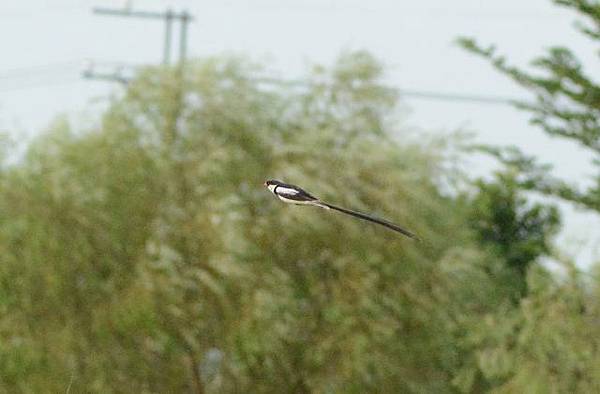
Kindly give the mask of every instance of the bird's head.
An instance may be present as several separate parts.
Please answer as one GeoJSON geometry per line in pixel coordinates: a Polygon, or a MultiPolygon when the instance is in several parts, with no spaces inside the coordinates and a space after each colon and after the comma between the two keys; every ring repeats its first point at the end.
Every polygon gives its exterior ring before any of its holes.
{"type": "Polygon", "coordinates": [[[277,186],[279,185],[283,185],[283,182],[276,180],[266,180],[263,185],[267,187],[272,193],[277,186]]]}

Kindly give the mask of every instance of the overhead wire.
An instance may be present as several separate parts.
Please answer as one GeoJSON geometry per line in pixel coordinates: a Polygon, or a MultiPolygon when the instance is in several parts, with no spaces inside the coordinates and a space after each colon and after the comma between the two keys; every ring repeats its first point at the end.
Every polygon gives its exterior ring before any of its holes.
{"type": "MultiPolygon", "coordinates": [[[[34,78],[45,75],[70,74],[70,78],[64,79],[60,83],[56,78],[52,79],[40,80],[34,83],[28,83],[18,86],[7,86],[0,83],[0,91],[11,91],[49,85],[55,85],[61,83],[71,83],[81,79],[80,73],[82,62],[79,61],[66,62],[13,69],[0,72],[0,81],[6,81],[27,78],[34,78]]],[[[403,98],[453,102],[458,102],[482,104],[512,105],[517,100],[513,98],[499,96],[470,94],[412,89],[407,89],[399,88],[395,91],[403,98]]],[[[256,81],[261,83],[291,86],[308,86],[307,82],[300,80],[289,80],[269,77],[271,78],[257,78],[256,81]]]]}
{"type": "MultiPolygon", "coordinates": [[[[402,98],[413,99],[484,104],[510,105],[516,101],[512,98],[489,95],[482,95],[435,91],[430,91],[415,89],[403,89],[401,88],[396,90],[402,98]]],[[[39,76],[43,74],[70,73],[69,67],[82,66],[82,61],[72,61],[29,67],[4,71],[0,71],[0,81],[7,81],[12,79],[25,78],[30,78],[37,74],[39,76]]],[[[54,3],[41,9],[44,12],[83,11],[88,11],[81,6],[81,2],[69,2],[61,4],[54,3]]],[[[58,84],[57,80],[50,80],[44,81],[40,81],[34,84],[27,84],[19,86],[12,86],[7,89],[0,84],[0,91],[4,91],[24,89],[28,89],[33,87],[58,84]]],[[[271,79],[264,79],[263,82],[270,83],[278,83],[288,85],[293,85],[302,84],[302,81],[286,80],[277,80],[271,79]]],[[[14,12],[3,15],[11,17],[20,14],[14,12]]],[[[92,5],[92,1],[88,1],[86,5],[92,5]]],[[[31,14],[23,12],[22,15],[31,14]]],[[[77,79],[81,73],[77,73],[77,79]]]]}

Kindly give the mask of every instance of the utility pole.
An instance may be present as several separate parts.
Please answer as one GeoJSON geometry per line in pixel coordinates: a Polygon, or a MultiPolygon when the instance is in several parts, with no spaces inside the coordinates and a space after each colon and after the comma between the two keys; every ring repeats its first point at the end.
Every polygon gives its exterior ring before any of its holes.
{"type": "Polygon", "coordinates": [[[186,11],[182,11],[184,12],[180,15],[181,28],[180,35],[180,48],[179,53],[180,57],[179,60],[182,67],[186,64],[185,63],[187,52],[187,24],[192,20],[192,16],[186,11]]]}
{"type": "Polygon", "coordinates": [[[164,14],[165,22],[165,34],[163,62],[164,65],[168,65],[170,61],[171,46],[172,32],[172,27],[174,15],[170,9],[164,14]]]}
{"type": "MultiPolygon", "coordinates": [[[[141,11],[133,10],[128,7],[121,9],[117,9],[98,7],[93,8],[93,14],[109,16],[131,17],[160,20],[164,20],[165,28],[163,50],[163,65],[167,66],[171,64],[171,60],[173,28],[173,22],[181,22],[179,54],[179,62],[182,67],[186,61],[187,51],[187,26],[189,22],[193,20],[193,16],[186,11],[180,12],[174,12],[171,8],[163,12],[141,11]]],[[[98,74],[93,69],[89,69],[83,72],[83,78],[108,80],[122,83],[126,83],[130,80],[119,72],[98,74]]]]}

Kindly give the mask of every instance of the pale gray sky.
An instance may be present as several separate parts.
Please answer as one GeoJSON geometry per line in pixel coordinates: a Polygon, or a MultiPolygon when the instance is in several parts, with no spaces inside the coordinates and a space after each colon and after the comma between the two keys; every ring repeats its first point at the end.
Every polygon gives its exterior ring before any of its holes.
{"type": "MultiPolygon", "coordinates": [[[[576,14],[552,5],[550,0],[456,0],[452,1],[434,0],[409,1],[403,0],[132,0],[134,9],[163,11],[168,5],[175,10],[188,9],[196,18],[190,27],[188,52],[191,57],[231,52],[244,53],[258,59],[267,59],[281,78],[294,78],[301,75],[309,63],[329,63],[344,49],[367,49],[389,66],[389,82],[400,89],[492,96],[525,98],[524,92],[483,62],[458,48],[453,41],[460,35],[474,36],[484,43],[494,43],[514,62],[524,65],[549,45],[563,44],[573,48],[590,68],[597,67],[596,47],[573,29],[576,14]]],[[[132,64],[159,63],[162,55],[163,24],[158,21],[92,15],[91,6],[121,6],[127,1],[53,0],[21,0],[0,2],[0,34],[3,52],[0,61],[0,128],[26,139],[39,132],[59,113],[79,114],[85,110],[93,117],[94,109],[91,100],[105,97],[119,87],[107,83],[82,80],[79,75],[86,60],[132,64]]],[[[549,138],[527,124],[527,115],[507,106],[417,99],[406,96],[405,102],[412,110],[405,123],[422,129],[443,133],[462,128],[475,132],[481,142],[497,144],[514,144],[555,164],[558,173],[571,179],[586,182],[582,175],[591,175],[588,158],[576,147],[549,138]]],[[[572,244],[569,253],[578,254],[587,261],[599,258],[594,248],[600,239],[600,220],[595,216],[569,209],[566,228],[559,240],[560,245],[572,244]]],[[[489,168],[485,162],[476,160],[472,164],[475,172],[489,168]]]]}

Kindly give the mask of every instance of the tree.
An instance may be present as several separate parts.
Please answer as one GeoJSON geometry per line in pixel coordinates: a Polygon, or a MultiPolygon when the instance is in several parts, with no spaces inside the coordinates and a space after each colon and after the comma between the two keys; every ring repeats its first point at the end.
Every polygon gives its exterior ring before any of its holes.
{"type": "Polygon", "coordinates": [[[497,173],[494,180],[488,182],[481,180],[476,182],[477,191],[474,197],[469,201],[470,211],[470,223],[478,235],[480,242],[502,258],[514,274],[515,297],[517,301],[527,293],[527,270],[538,258],[551,252],[550,239],[558,231],[559,223],[559,216],[557,208],[539,203],[530,204],[522,194],[514,173],[507,171],[497,173]]]}
{"type": "MultiPolygon", "coordinates": [[[[600,286],[597,276],[580,272],[573,263],[554,253],[565,269],[562,275],[553,275],[539,266],[531,266],[526,273],[526,292],[516,307],[500,307],[472,326],[461,342],[466,356],[461,370],[456,374],[455,383],[463,392],[482,391],[507,392],[595,392],[599,390],[600,374],[597,366],[600,359],[597,340],[599,311],[597,297],[600,286]]],[[[535,102],[516,103],[517,107],[532,114],[532,123],[548,134],[579,145],[596,157],[592,165],[598,174],[589,188],[583,189],[553,175],[549,165],[540,165],[537,160],[514,148],[485,147],[481,149],[504,162],[510,171],[518,170],[504,188],[486,187],[484,205],[500,196],[516,202],[510,195],[518,188],[537,192],[573,203],[594,212],[600,212],[600,125],[598,118],[600,99],[600,87],[573,53],[566,47],[551,47],[546,54],[535,59],[531,65],[540,72],[530,72],[510,65],[504,57],[498,54],[494,46],[484,47],[471,38],[462,38],[459,42],[467,50],[486,59],[498,70],[535,95],[535,102]]],[[[594,40],[600,39],[600,3],[586,0],[554,0],[556,4],[576,11],[589,21],[588,25],[578,25],[580,32],[594,40]]],[[[538,210],[539,217],[546,217],[546,229],[550,231],[556,225],[553,212],[538,210]]],[[[514,224],[516,218],[512,214],[502,215],[503,209],[498,209],[491,223],[504,216],[503,223],[514,224]]],[[[544,237],[534,237],[530,240],[535,246],[530,252],[546,250],[544,237]]],[[[485,225],[483,234],[491,235],[502,251],[503,237],[494,237],[493,226],[485,225]]],[[[543,230],[538,220],[534,227],[543,230]]]]}
{"type": "Polygon", "coordinates": [[[343,54],[332,68],[318,68],[307,77],[304,89],[263,85],[261,67],[237,58],[211,58],[190,65],[184,74],[168,69],[147,69],[110,106],[98,125],[86,130],[61,118],[30,146],[24,158],[3,170],[0,180],[0,376],[0,390],[11,392],[63,392],[72,380],[72,392],[280,392],[283,387],[295,392],[398,392],[449,392],[459,360],[455,339],[466,331],[464,313],[472,318],[502,303],[503,291],[483,269],[495,257],[479,249],[468,226],[464,205],[447,193],[444,153],[436,144],[414,143],[392,123],[396,102],[395,93],[380,82],[382,68],[365,52],[343,54]],[[328,200],[391,217],[416,231],[426,241],[420,244],[397,238],[396,234],[328,212],[281,205],[261,187],[263,181],[274,176],[299,184],[328,200]]]}
{"type": "MultiPolygon", "coordinates": [[[[598,174],[589,188],[582,190],[577,186],[552,176],[547,166],[539,166],[536,161],[513,148],[508,150],[496,149],[489,150],[503,161],[521,168],[525,176],[518,182],[525,188],[561,198],[594,211],[600,211],[600,121],[599,113],[600,103],[600,85],[585,71],[583,66],[572,51],[565,47],[559,46],[551,47],[546,54],[534,59],[532,64],[541,73],[531,73],[508,64],[505,58],[497,53],[494,46],[484,47],[478,44],[474,39],[463,38],[458,41],[465,49],[490,61],[495,68],[537,96],[534,103],[516,103],[518,107],[532,114],[532,123],[550,135],[558,137],[577,144],[596,157],[593,165],[598,174]]],[[[554,3],[576,11],[590,23],[578,25],[578,29],[585,35],[594,40],[600,39],[600,6],[596,1],[582,0],[554,0],[554,3]]]]}
{"type": "MultiPolygon", "coordinates": [[[[381,82],[382,67],[366,52],[344,53],[332,67],[319,67],[306,77],[302,88],[264,84],[261,67],[239,58],[210,58],[191,63],[185,73],[165,68],[145,70],[108,108],[97,125],[82,127],[61,117],[28,147],[25,157],[1,168],[0,184],[0,392],[64,392],[71,385],[72,392],[191,392],[196,393],[277,392],[452,392],[505,387],[517,374],[525,369],[538,381],[547,377],[535,368],[552,364],[556,352],[565,352],[559,364],[565,371],[594,372],[595,349],[587,359],[555,345],[552,331],[514,345],[519,335],[553,322],[562,340],[573,326],[578,337],[566,339],[578,350],[596,331],[583,335],[597,314],[579,279],[564,286],[538,267],[528,268],[528,294],[515,304],[515,275],[507,261],[524,262],[508,248],[483,247],[473,228],[472,205],[448,186],[457,175],[448,164],[447,151],[438,140],[417,143],[394,122],[396,94],[381,82]],[[416,243],[376,226],[321,210],[281,204],[261,186],[267,178],[279,178],[300,184],[326,200],[392,218],[414,230],[425,241],[416,243]],[[521,306],[535,301],[529,321],[521,306]],[[541,345],[552,352],[533,352],[541,345]]],[[[485,212],[499,200],[512,202],[504,215],[533,233],[545,231],[527,220],[530,205],[522,205],[517,194],[486,183],[475,201],[485,212]]],[[[529,258],[539,251],[517,237],[508,240],[529,258]]],[[[495,226],[497,219],[491,211],[485,222],[495,226]]],[[[583,389],[600,382],[591,377],[583,389]]],[[[487,224],[479,226],[479,235],[488,232],[487,224]]],[[[560,384],[573,381],[563,373],[560,384]]]]}

